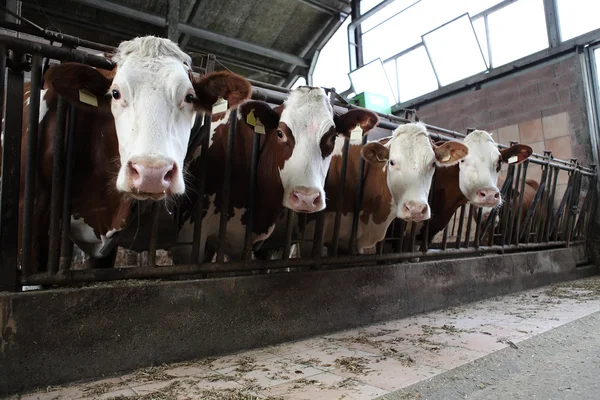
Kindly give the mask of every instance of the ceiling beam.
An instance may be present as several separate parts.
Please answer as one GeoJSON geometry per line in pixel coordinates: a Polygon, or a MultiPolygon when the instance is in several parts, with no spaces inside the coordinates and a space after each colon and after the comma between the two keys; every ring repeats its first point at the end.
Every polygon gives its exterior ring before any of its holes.
{"type": "MultiPolygon", "coordinates": [[[[291,64],[304,67],[308,67],[309,63],[304,59],[295,55],[247,42],[220,34],[191,26],[191,25],[183,23],[179,23],[179,31],[193,37],[210,41],[224,45],[268,57],[291,64]]],[[[166,19],[162,17],[119,5],[105,0],[74,0],[75,2],[83,4],[112,13],[158,26],[162,27],[166,27],[166,19]]]]}

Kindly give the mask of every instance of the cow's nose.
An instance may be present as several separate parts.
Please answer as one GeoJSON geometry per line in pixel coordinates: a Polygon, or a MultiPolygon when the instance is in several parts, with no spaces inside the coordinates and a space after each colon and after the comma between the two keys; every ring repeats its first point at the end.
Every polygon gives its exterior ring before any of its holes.
{"type": "Polygon", "coordinates": [[[428,211],[429,209],[427,203],[424,203],[412,201],[404,202],[402,209],[403,209],[403,219],[410,221],[420,222],[428,218],[428,211]]]}
{"type": "Polygon", "coordinates": [[[477,203],[482,206],[489,206],[494,207],[498,204],[500,197],[500,193],[498,189],[494,188],[485,188],[477,191],[477,203]]]}
{"type": "Polygon", "coordinates": [[[172,184],[177,167],[174,162],[166,160],[151,160],[147,161],[128,162],[128,173],[131,183],[132,188],[138,192],[152,194],[158,194],[166,192],[172,184]]]}
{"type": "Polygon", "coordinates": [[[294,211],[301,212],[311,212],[320,211],[323,205],[320,191],[316,189],[306,189],[297,189],[293,190],[289,197],[289,202],[291,207],[294,211]]]}

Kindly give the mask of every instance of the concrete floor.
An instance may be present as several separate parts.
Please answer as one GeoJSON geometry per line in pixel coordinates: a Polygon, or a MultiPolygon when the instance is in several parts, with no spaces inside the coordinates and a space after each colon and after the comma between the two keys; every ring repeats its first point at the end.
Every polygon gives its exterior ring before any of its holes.
{"type": "Polygon", "coordinates": [[[600,356],[600,276],[588,279],[556,285],[372,326],[311,339],[218,358],[140,370],[128,375],[58,388],[49,388],[10,399],[153,399],[157,400],[202,399],[248,399],[374,399],[382,396],[387,399],[518,399],[522,398],[565,399],[596,399],[599,392],[598,370],[600,356]]]}

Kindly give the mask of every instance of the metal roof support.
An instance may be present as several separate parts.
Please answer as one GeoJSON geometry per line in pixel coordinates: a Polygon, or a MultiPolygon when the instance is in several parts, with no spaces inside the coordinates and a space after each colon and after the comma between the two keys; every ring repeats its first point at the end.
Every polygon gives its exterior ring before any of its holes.
{"type": "Polygon", "coordinates": [[[560,32],[559,27],[557,7],[556,4],[556,0],[544,0],[544,7],[549,44],[551,48],[558,46],[561,42],[560,32]]]}
{"type": "MultiPolygon", "coordinates": [[[[365,17],[371,13],[368,13],[361,17],[360,12],[360,0],[352,0],[352,13],[351,11],[352,21],[348,27],[349,58],[350,60],[350,71],[353,71],[363,65],[362,36],[360,21],[366,19],[365,17]]],[[[386,2],[385,6],[395,0],[386,0],[381,3],[380,6],[386,2]]],[[[376,9],[380,8],[378,5],[376,9]]]]}
{"type": "MultiPolygon", "coordinates": [[[[207,2],[206,0],[196,0],[189,15],[186,20],[187,24],[191,24],[194,20],[206,6],[207,2]]],[[[187,34],[182,34],[180,38],[180,48],[185,49],[188,44],[190,38],[187,34]]]]}
{"type": "Polygon", "coordinates": [[[345,18],[348,14],[347,13],[334,7],[323,4],[325,2],[322,2],[314,0],[295,0],[301,3],[305,4],[318,10],[322,12],[327,13],[331,15],[335,15],[342,14],[345,18]]]}
{"type": "Polygon", "coordinates": [[[167,36],[171,41],[177,42],[179,38],[179,30],[178,30],[180,19],[180,0],[167,0],[167,36]]]}
{"type": "MultiPolygon", "coordinates": [[[[188,35],[242,50],[261,55],[291,64],[304,67],[308,67],[309,63],[302,58],[295,55],[247,42],[234,38],[229,37],[213,32],[191,26],[188,24],[179,23],[179,31],[188,35]]],[[[166,19],[162,17],[143,12],[116,4],[105,0],[74,0],[75,2],[83,4],[109,12],[162,27],[166,27],[166,19]]]]}

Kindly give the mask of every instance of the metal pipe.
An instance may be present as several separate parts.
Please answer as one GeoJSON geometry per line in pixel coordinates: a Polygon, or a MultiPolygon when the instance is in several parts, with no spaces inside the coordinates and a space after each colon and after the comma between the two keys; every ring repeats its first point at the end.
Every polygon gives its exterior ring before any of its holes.
{"type": "Polygon", "coordinates": [[[474,243],[475,248],[479,248],[480,246],[480,230],[483,212],[483,208],[479,208],[477,216],[476,226],[475,237],[475,245],[474,243]]]}
{"type": "MultiPolygon", "coordinates": [[[[20,171],[21,138],[22,133],[23,85],[24,76],[22,70],[9,68],[7,75],[6,97],[11,100],[6,103],[4,141],[2,148],[2,177],[0,181],[0,244],[0,291],[16,291],[18,286],[17,273],[19,246],[17,233],[19,221],[20,171]]],[[[0,66],[2,85],[4,87],[4,81],[6,61],[6,54],[3,50],[0,55],[0,66]]],[[[20,61],[20,55],[13,53],[13,61],[20,61]]],[[[14,62],[13,66],[19,63],[14,62]]]]}
{"type": "Polygon", "coordinates": [[[37,175],[37,163],[38,133],[40,100],[41,78],[42,74],[41,67],[41,57],[38,53],[32,56],[32,65],[29,98],[28,117],[27,140],[24,197],[21,248],[21,261],[22,273],[26,274],[31,273],[32,252],[33,238],[33,215],[35,195],[35,183],[37,175]]]}
{"type": "Polygon", "coordinates": [[[217,262],[220,263],[224,262],[224,248],[226,240],[228,216],[229,216],[229,207],[232,179],[233,155],[235,135],[237,128],[237,120],[238,110],[234,108],[231,111],[229,121],[230,127],[228,137],[225,160],[224,173],[224,183],[221,195],[219,230],[217,248],[217,262]]]}
{"type": "Polygon", "coordinates": [[[338,255],[339,236],[341,225],[341,220],[345,186],[347,175],[348,157],[349,153],[350,139],[345,137],[342,153],[342,163],[340,177],[339,193],[336,206],[336,211],[333,232],[331,248],[331,255],[334,257],[338,255]]]}
{"type": "Polygon", "coordinates": [[[291,245],[294,228],[294,224],[295,218],[296,213],[290,209],[287,209],[287,215],[286,236],[284,250],[283,259],[286,260],[290,258],[291,245]]]}
{"type": "Polygon", "coordinates": [[[461,245],[462,235],[462,234],[464,223],[465,205],[462,205],[460,210],[459,225],[456,241],[456,249],[459,249],[461,245]]]}
{"type": "MultiPolygon", "coordinates": [[[[363,157],[361,157],[359,162],[357,182],[357,188],[354,207],[351,233],[349,246],[350,254],[355,256],[357,248],[357,237],[359,220],[362,203],[363,194],[364,186],[364,173],[365,161],[363,157]]],[[[362,139],[362,147],[367,143],[368,135],[364,135],[362,139]]]]}
{"type": "MultiPolygon", "coordinates": [[[[270,48],[265,47],[241,40],[199,28],[180,22],[178,26],[180,32],[196,38],[206,40],[223,45],[268,57],[291,64],[304,67],[308,67],[308,62],[300,57],[270,48]]],[[[75,2],[87,5],[91,7],[104,10],[111,13],[123,16],[163,28],[166,26],[167,22],[165,18],[141,11],[142,10],[127,7],[111,2],[104,0],[74,0],[75,2]]]]}
{"type": "MultiPolygon", "coordinates": [[[[520,232],[521,219],[523,210],[524,194],[526,181],[527,173],[529,162],[527,159],[523,164],[522,180],[520,184],[520,191],[521,195],[519,199],[519,202],[517,210],[517,216],[515,232],[515,239],[516,243],[514,244],[519,244],[520,238],[519,232],[520,232]]],[[[511,234],[512,236],[512,231],[511,234]]]]}
{"type": "MultiPolygon", "coordinates": [[[[510,214],[509,223],[508,227],[507,232],[506,244],[511,244],[512,242],[513,231],[515,223],[516,218],[518,213],[518,204],[520,199],[524,197],[524,192],[518,190],[520,184],[522,171],[522,164],[519,164],[517,168],[516,175],[513,192],[514,193],[510,214]]],[[[523,175],[523,181],[525,178],[523,175]]]]}
{"type": "Polygon", "coordinates": [[[246,211],[246,229],[245,234],[244,247],[242,255],[245,260],[250,261],[252,257],[252,240],[254,224],[254,216],[256,203],[257,180],[260,145],[260,138],[261,134],[254,132],[252,145],[251,158],[249,190],[248,207],[246,211]]]}
{"type": "Polygon", "coordinates": [[[396,219],[397,222],[398,220],[399,230],[399,234],[397,240],[398,253],[403,253],[404,239],[406,227],[406,223],[404,220],[400,219],[396,219]]]}
{"type": "Polygon", "coordinates": [[[58,270],[58,263],[60,240],[60,229],[64,188],[65,154],[65,131],[67,108],[68,104],[64,96],[58,95],[56,126],[53,145],[53,159],[52,182],[50,213],[49,245],[48,268],[49,274],[56,274],[58,270]]]}
{"type": "Polygon", "coordinates": [[[156,253],[158,232],[159,218],[159,203],[153,204],[151,214],[151,227],[148,244],[148,254],[147,263],[148,267],[156,267],[156,253]]]}
{"type": "Polygon", "coordinates": [[[67,135],[66,150],[66,157],[65,178],[63,199],[62,220],[62,229],[61,248],[59,264],[59,269],[60,273],[67,273],[71,266],[72,256],[73,244],[70,238],[71,229],[72,199],[73,176],[74,166],[74,144],[75,138],[76,112],[76,107],[70,105],[69,110],[69,119],[67,135]]]}
{"type": "Polygon", "coordinates": [[[467,226],[465,238],[465,247],[470,247],[470,237],[472,226],[474,210],[474,208],[473,204],[469,204],[469,210],[467,220],[467,226]]]}
{"type": "MultiPolygon", "coordinates": [[[[239,262],[184,265],[147,268],[129,268],[97,269],[72,271],[70,275],[59,275],[49,276],[45,274],[38,274],[20,277],[20,283],[24,285],[63,285],[78,282],[91,282],[130,279],[154,279],[185,275],[194,275],[210,273],[221,273],[261,271],[271,269],[282,269],[315,266],[315,260],[309,259],[287,260],[259,261],[251,263],[239,262]]],[[[487,254],[561,248],[565,246],[566,242],[555,242],[538,244],[484,247],[477,249],[449,249],[444,252],[435,251],[426,253],[418,252],[365,255],[360,257],[348,256],[327,259],[322,263],[322,267],[329,266],[338,269],[343,266],[350,267],[354,265],[361,266],[381,262],[397,262],[413,258],[430,259],[435,259],[447,256],[479,256],[487,254]]],[[[571,243],[575,245],[584,244],[584,241],[571,243]]]]}

